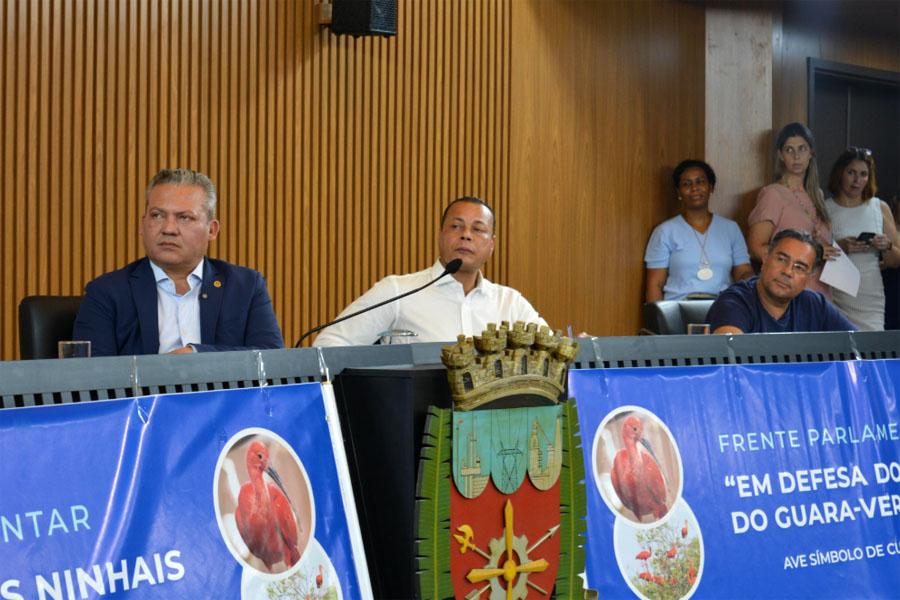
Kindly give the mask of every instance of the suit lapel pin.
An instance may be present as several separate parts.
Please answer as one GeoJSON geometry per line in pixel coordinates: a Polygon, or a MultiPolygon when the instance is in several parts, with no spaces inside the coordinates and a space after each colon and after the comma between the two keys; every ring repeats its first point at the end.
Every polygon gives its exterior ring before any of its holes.
{"type": "Polygon", "coordinates": [[[222,282],[218,280],[215,280],[213,283],[214,287],[218,288],[222,287],[222,282]]]}
{"type": "Polygon", "coordinates": [[[201,293],[203,294],[201,295],[202,299],[207,299],[208,297],[209,296],[205,293],[201,293]]]}

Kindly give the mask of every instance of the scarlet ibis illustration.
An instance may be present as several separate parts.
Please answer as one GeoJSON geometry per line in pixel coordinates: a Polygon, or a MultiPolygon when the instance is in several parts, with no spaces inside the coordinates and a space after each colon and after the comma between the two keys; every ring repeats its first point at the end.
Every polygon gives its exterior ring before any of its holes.
{"type": "Polygon", "coordinates": [[[651,552],[648,550],[644,550],[636,555],[636,559],[645,561],[651,557],[651,552]]]}
{"type": "Polygon", "coordinates": [[[673,541],[672,546],[672,548],[666,553],[666,557],[670,559],[675,557],[677,552],[675,543],[673,541]]]}
{"type": "Polygon", "coordinates": [[[320,563],[319,566],[319,573],[316,577],[316,585],[318,589],[321,589],[323,582],[323,567],[320,563]]]}
{"type": "Polygon", "coordinates": [[[696,572],[693,561],[690,557],[689,562],[690,565],[688,573],[686,575],[688,581],[690,585],[694,584],[696,577],[696,572]]]}
{"type": "Polygon", "coordinates": [[[276,470],[269,464],[269,453],[265,445],[257,440],[249,444],[245,459],[250,481],[242,485],[235,514],[237,526],[243,540],[252,554],[260,559],[270,571],[275,564],[283,560],[290,568],[301,558],[297,547],[299,526],[294,514],[293,507],[276,470]],[[265,471],[274,483],[268,483],[262,478],[265,471]]]}
{"type": "Polygon", "coordinates": [[[686,538],[688,533],[688,521],[689,520],[685,519],[685,524],[681,531],[682,538],[686,538]]]}
{"type": "Polygon", "coordinates": [[[642,572],[638,574],[639,578],[649,581],[652,581],[652,577],[650,573],[648,572],[642,572]]]}
{"type": "Polygon", "coordinates": [[[666,492],[666,485],[651,445],[643,436],[643,424],[635,415],[629,415],[623,422],[621,433],[625,448],[618,451],[614,460],[611,476],[613,486],[620,500],[641,521],[645,515],[651,514],[657,519],[663,518],[667,511],[665,504],[666,492]],[[647,451],[637,448],[639,442],[647,451]]]}

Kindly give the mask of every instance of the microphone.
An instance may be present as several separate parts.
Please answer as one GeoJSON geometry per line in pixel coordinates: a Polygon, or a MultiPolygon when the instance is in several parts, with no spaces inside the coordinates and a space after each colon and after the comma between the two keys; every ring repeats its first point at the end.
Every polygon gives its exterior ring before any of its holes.
{"type": "Polygon", "coordinates": [[[424,285],[417,288],[363,309],[354,313],[339,318],[309,330],[302,335],[297,341],[294,348],[299,348],[303,340],[311,334],[328,327],[359,315],[418,292],[432,285],[444,277],[456,273],[461,268],[463,261],[459,258],[455,258],[446,265],[442,274],[424,285]]]}
{"type": "Polygon", "coordinates": [[[463,263],[462,259],[458,258],[455,258],[448,263],[445,268],[444,272],[437,278],[425,286],[418,289],[421,289],[430,285],[438,280],[448,274],[454,274],[459,271],[463,263]]]}

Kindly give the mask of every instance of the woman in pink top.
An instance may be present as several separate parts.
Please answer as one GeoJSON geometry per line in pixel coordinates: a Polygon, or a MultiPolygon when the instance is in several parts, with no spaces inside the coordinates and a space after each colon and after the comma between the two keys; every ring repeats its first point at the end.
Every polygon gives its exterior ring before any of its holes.
{"type": "MultiPolygon", "coordinates": [[[[800,229],[810,232],[823,245],[826,260],[834,260],[841,252],[834,246],[829,217],[825,211],[823,193],[819,186],[814,137],[808,128],[800,123],[791,123],[783,128],[778,136],[776,144],[776,183],[765,186],[759,193],[756,206],[749,216],[747,242],[751,257],[760,261],[764,258],[769,242],[775,234],[784,229],[800,229]]],[[[817,273],[809,279],[808,287],[830,296],[829,286],[819,281],[817,273]]]]}

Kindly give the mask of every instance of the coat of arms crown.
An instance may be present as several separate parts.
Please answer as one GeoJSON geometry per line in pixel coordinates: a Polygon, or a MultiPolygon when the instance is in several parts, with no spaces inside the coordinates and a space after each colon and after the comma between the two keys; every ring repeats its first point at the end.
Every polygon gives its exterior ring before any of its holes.
{"type": "Polygon", "coordinates": [[[458,336],[456,345],[442,347],[442,361],[446,367],[452,396],[456,410],[470,410],[496,399],[516,394],[531,394],[544,397],[555,403],[565,391],[567,368],[577,355],[580,345],[567,336],[563,336],[561,330],[552,331],[546,326],[516,321],[511,328],[507,321],[503,321],[499,328],[491,322],[481,336],[468,337],[462,335],[458,336]]]}

